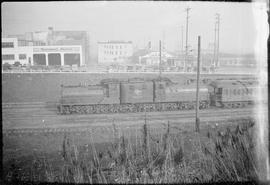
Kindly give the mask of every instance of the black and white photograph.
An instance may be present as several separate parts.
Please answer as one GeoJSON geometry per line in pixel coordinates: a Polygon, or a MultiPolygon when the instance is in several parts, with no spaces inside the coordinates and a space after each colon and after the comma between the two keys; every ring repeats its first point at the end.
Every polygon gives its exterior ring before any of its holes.
{"type": "Polygon", "coordinates": [[[2,81],[2,180],[3,184],[44,183],[87,184],[150,184],[231,183],[244,182],[252,184],[270,182],[268,100],[268,73],[267,42],[269,34],[269,2],[265,0],[246,2],[196,1],[75,1],[5,2],[1,3],[2,81]]]}

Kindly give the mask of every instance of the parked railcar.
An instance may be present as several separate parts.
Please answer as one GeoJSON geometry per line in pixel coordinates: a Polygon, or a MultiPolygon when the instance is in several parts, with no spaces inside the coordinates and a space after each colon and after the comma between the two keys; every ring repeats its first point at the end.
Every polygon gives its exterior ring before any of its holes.
{"type": "Polygon", "coordinates": [[[245,107],[254,103],[254,100],[256,96],[257,83],[254,81],[245,81],[225,80],[219,80],[209,84],[209,89],[211,105],[214,106],[219,107],[232,108],[245,107]]]}

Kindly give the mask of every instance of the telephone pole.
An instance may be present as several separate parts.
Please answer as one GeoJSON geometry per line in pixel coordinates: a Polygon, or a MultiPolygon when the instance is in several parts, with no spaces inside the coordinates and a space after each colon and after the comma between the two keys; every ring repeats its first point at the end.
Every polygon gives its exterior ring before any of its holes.
{"type": "Polygon", "coordinates": [[[215,25],[214,32],[214,46],[213,51],[214,49],[213,60],[213,64],[216,69],[216,49],[217,43],[216,42],[217,38],[216,40],[217,35],[216,37],[217,33],[216,35],[217,31],[217,24],[216,21],[214,25],[215,25]]]}
{"type": "Polygon", "coordinates": [[[189,14],[189,10],[192,9],[188,7],[185,11],[187,12],[186,21],[186,40],[185,55],[185,61],[184,70],[186,71],[187,62],[188,56],[188,28],[189,14]]]}
{"type": "Polygon", "coordinates": [[[161,40],[159,42],[159,77],[161,77],[161,55],[162,57],[161,52],[162,54],[161,40]]]}
{"type": "Polygon", "coordinates": [[[182,38],[181,39],[181,55],[183,55],[184,51],[184,40],[183,42],[184,37],[183,24],[181,27],[182,36],[181,34],[182,38]]]}
{"type": "Polygon", "coordinates": [[[220,15],[221,14],[217,13],[215,15],[216,22],[215,20],[215,37],[214,44],[215,42],[214,47],[214,63],[215,67],[218,67],[219,65],[219,39],[220,23],[220,15]]]}
{"type": "Polygon", "coordinates": [[[163,29],[162,40],[162,46],[163,44],[162,49],[163,50],[165,50],[165,31],[163,29]]]}
{"type": "Polygon", "coordinates": [[[197,80],[196,95],[196,111],[195,126],[195,130],[196,132],[200,132],[200,120],[198,115],[199,111],[199,88],[200,72],[200,56],[201,38],[202,37],[198,36],[198,50],[197,65],[197,80]]]}
{"type": "Polygon", "coordinates": [[[217,68],[219,65],[219,39],[220,25],[220,14],[217,13],[216,15],[217,19],[217,68]]]}

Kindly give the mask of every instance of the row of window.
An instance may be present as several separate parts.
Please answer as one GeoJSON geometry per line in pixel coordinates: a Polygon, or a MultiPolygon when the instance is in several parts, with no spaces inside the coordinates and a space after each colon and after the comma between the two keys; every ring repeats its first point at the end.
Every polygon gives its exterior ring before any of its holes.
{"type": "Polygon", "coordinates": [[[12,42],[2,42],[2,48],[14,48],[14,43],[12,42]]]}
{"type": "Polygon", "coordinates": [[[236,95],[241,96],[239,95],[243,96],[248,95],[253,95],[254,92],[253,89],[224,89],[223,92],[224,95],[236,95]]]}
{"type": "MultiPolygon", "coordinates": [[[[15,55],[13,54],[5,54],[7,55],[2,55],[2,60],[15,60],[15,55]]],[[[26,58],[26,54],[19,54],[19,59],[21,60],[25,60],[26,58]]]]}
{"type": "Polygon", "coordinates": [[[120,48],[118,49],[127,48],[127,46],[125,45],[122,47],[121,45],[117,46],[119,45],[104,45],[104,48],[109,49],[115,49],[113,48],[117,49],[120,48]]]}
{"type": "Polygon", "coordinates": [[[125,55],[128,53],[126,52],[118,51],[120,52],[116,51],[115,52],[113,51],[106,51],[105,49],[104,54],[116,55],[120,54],[118,55],[123,55],[121,54],[125,55]]]}

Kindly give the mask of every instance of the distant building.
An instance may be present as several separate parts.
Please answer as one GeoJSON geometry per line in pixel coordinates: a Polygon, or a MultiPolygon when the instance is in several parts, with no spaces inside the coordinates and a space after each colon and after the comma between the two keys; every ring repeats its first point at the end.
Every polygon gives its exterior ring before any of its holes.
{"type": "Polygon", "coordinates": [[[18,46],[18,38],[2,38],[2,64],[6,63],[13,64],[16,62],[18,62],[23,65],[42,65],[46,66],[65,65],[72,65],[83,66],[84,64],[82,57],[82,47],[79,45],[75,45],[41,46],[18,46]]]}
{"type": "Polygon", "coordinates": [[[98,63],[119,63],[126,62],[130,56],[131,57],[133,54],[133,46],[131,41],[127,42],[121,41],[111,41],[107,42],[98,42],[98,63]]]}
{"type": "MultiPolygon", "coordinates": [[[[160,61],[160,55],[159,51],[153,51],[143,56],[140,56],[139,59],[139,64],[144,65],[159,65],[160,61]]],[[[174,66],[176,65],[174,61],[175,57],[167,52],[162,52],[161,59],[163,64],[170,65],[170,66],[174,66]]]]}

